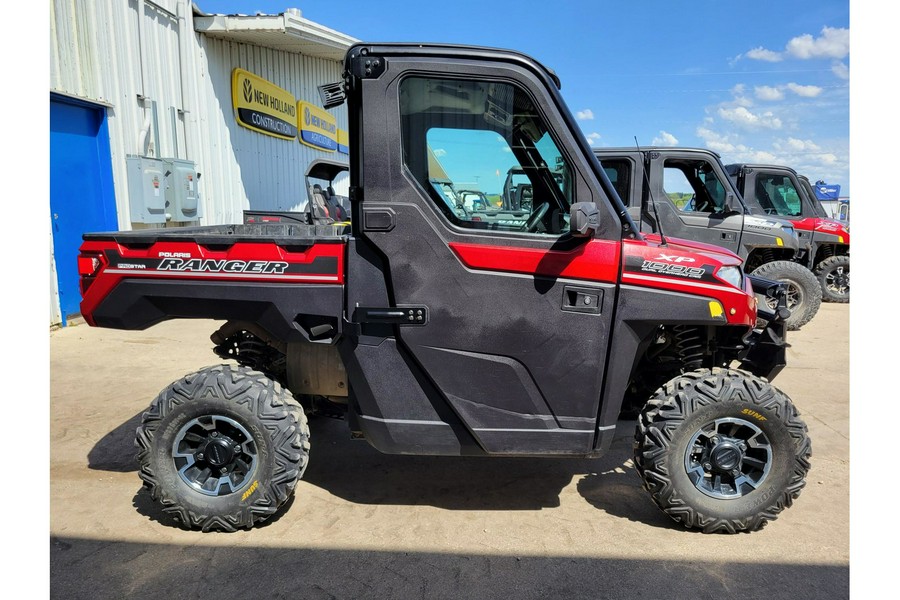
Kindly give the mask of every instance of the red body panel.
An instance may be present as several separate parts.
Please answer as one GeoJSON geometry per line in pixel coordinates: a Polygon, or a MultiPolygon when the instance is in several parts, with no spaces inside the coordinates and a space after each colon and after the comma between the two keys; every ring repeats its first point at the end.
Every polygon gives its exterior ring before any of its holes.
{"type": "Polygon", "coordinates": [[[842,237],[842,243],[850,245],[850,235],[848,230],[846,224],[835,220],[815,217],[810,217],[793,221],[793,223],[797,230],[813,231],[842,237]]]}
{"type": "Polygon", "coordinates": [[[450,247],[465,266],[472,269],[566,278],[612,283],[618,280],[620,256],[620,244],[614,241],[592,240],[571,251],[557,251],[516,247],[473,244],[449,243],[450,247]]]}
{"type": "Polygon", "coordinates": [[[719,267],[740,265],[742,261],[737,255],[718,246],[668,237],[666,246],[661,245],[659,236],[649,235],[644,241],[628,240],[622,244],[614,241],[592,240],[572,251],[543,250],[517,247],[451,243],[450,247],[465,266],[472,269],[566,278],[609,283],[620,281],[624,284],[684,293],[720,301],[725,311],[725,317],[729,323],[752,326],[756,323],[757,300],[751,289],[740,289],[714,276],[719,267]]]}
{"type": "Polygon", "coordinates": [[[83,243],[80,250],[83,257],[99,258],[101,268],[90,278],[83,277],[83,295],[80,314],[93,326],[92,313],[105,296],[123,280],[133,278],[150,278],[186,281],[219,281],[342,285],[345,280],[345,245],[341,243],[318,243],[300,251],[290,251],[273,243],[257,242],[237,242],[224,250],[211,249],[192,241],[159,241],[146,248],[131,248],[113,241],[90,240],[83,243]]]}
{"type": "Polygon", "coordinates": [[[715,276],[720,267],[737,266],[743,262],[736,254],[716,246],[667,237],[665,246],[661,245],[659,235],[647,235],[645,240],[628,240],[623,243],[624,249],[622,283],[635,286],[648,287],[706,297],[720,302],[725,312],[725,317],[730,324],[754,326],[756,322],[757,301],[749,282],[745,282],[745,289],[739,289],[715,276]]]}

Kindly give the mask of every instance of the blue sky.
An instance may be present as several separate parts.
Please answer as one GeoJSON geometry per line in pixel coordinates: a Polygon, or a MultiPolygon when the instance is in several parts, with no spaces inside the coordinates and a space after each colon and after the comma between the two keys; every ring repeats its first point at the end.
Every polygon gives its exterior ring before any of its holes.
{"type": "Polygon", "coordinates": [[[718,151],[726,162],[764,162],[789,165],[813,179],[842,185],[842,195],[850,194],[849,155],[849,0],[765,0],[748,3],[717,0],[621,2],[594,1],[548,2],[492,0],[435,3],[391,1],[369,2],[306,0],[196,0],[202,11],[221,13],[281,13],[288,7],[299,8],[306,18],[365,41],[447,42],[511,48],[531,55],[559,73],[564,98],[593,146],[633,146],[635,135],[642,146],[652,144],[708,147],[718,151]]]}

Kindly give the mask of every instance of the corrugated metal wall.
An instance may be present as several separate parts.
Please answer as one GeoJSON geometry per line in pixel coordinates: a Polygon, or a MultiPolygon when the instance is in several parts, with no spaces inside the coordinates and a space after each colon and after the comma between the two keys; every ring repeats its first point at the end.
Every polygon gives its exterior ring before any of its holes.
{"type": "MultiPolygon", "coordinates": [[[[259,210],[298,210],[306,201],[304,173],[308,164],[317,158],[347,159],[344,155],[316,150],[295,140],[291,141],[268,136],[240,126],[234,116],[231,101],[231,81],[234,68],[243,68],[290,92],[297,99],[319,104],[317,85],[341,80],[341,63],[256,46],[199,36],[200,52],[200,130],[204,133],[202,180],[209,223],[241,222],[244,208],[259,210]]],[[[345,106],[332,111],[340,129],[348,126],[345,106]]]]}

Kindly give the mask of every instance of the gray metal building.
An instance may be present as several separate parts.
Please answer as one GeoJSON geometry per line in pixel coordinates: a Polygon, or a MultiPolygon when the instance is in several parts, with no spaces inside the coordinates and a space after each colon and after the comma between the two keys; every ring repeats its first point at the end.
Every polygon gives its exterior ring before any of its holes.
{"type": "Polygon", "coordinates": [[[308,164],[316,158],[346,159],[347,114],[343,107],[323,113],[316,86],[340,80],[343,55],[356,39],[303,18],[299,9],[289,9],[278,15],[215,15],[186,0],[50,0],[50,24],[51,324],[64,324],[77,312],[80,299],[76,262],[78,246],[85,231],[241,223],[243,210],[296,210],[306,203],[304,173],[308,164]],[[319,131],[311,131],[309,114],[321,115],[319,131]]]}

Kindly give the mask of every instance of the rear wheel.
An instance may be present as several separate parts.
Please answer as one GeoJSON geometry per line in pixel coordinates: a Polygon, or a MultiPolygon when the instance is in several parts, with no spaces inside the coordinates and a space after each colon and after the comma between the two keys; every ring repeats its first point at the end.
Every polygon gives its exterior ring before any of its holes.
{"type": "Polygon", "coordinates": [[[290,497],[307,464],[309,448],[309,430],[303,410],[287,391],[261,373],[244,367],[221,365],[207,368],[183,378],[164,389],[144,414],[136,438],[141,477],[155,500],[184,527],[211,530],[233,531],[239,528],[249,528],[272,516],[290,497]]]}
{"type": "MultiPolygon", "coordinates": [[[[797,330],[810,321],[818,311],[822,300],[822,289],[817,278],[810,270],[799,264],[789,261],[775,261],[762,265],[753,271],[753,275],[785,283],[787,287],[787,308],[791,310],[791,315],[785,322],[788,330],[797,330]]],[[[775,300],[760,297],[774,310],[775,300]]]]}
{"type": "Polygon", "coordinates": [[[840,303],[848,303],[850,291],[850,261],[849,256],[841,255],[828,258],[818,264],[815,271],[822,289],[823,300],[827,302],[840,303]]]}
{"type": "Polygon", "coordinates": [[[716,368],[696,371],[674,378],[656,392],[642,410],[636,429],[634,450],[636,467],[655,503],[672,518],[687,527],[710,532],[732,533],[758,530],[792,504],[805,484],[811,450],[806,426],[788,397],[765,380],[743,371],[716,368]]]}

